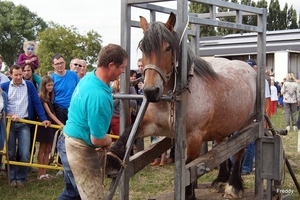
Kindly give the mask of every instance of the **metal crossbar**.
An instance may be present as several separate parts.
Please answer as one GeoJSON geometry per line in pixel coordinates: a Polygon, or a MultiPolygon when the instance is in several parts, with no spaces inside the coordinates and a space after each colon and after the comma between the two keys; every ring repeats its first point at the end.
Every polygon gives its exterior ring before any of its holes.
{"type": "MultiPolygon", "coordinates": [[[[138,131],[140,127],[141,122],[145,113],[149,103],[147,99],[143,96],[144,97],[139,111],[135,121],[126,144],[126,150],[125,155],[123,161],[128,162],[129,156],[135,139],[137,135],[138,131]]],[[[109,189],[105,199],[107,200],[111,200],[112,199],[114,195],[119,182],[124,171],[124,168],[121,168],[116,177],[112,178],[112,181],[109,189]]]]}

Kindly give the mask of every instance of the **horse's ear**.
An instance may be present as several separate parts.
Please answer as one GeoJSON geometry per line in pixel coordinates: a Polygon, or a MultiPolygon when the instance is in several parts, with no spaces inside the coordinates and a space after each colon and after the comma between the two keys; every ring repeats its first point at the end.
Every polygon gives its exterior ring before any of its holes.
{"type": "Polygon", "coordinates": [[[167,28],[171,31],[175,30],[174,29],[174,28],[176,21],[176,17],[174,13],[172,12],[171,12],[167,22],[165,23],[167,24],[165,24],[167,28]]]}
{"type": "Polygon", "coordinates": [[[140,16],[140,26],[143,30],[144,34],[148,28],[148,23],[146,19],[144,17],[140,16]]]}

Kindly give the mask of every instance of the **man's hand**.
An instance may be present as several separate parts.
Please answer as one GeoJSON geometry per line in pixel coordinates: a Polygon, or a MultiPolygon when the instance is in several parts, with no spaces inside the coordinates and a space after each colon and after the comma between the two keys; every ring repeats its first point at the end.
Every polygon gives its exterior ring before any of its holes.
{"type": "Polygon", "coordinates": [[[35,57],[33,58],[31,58],[30,61],[32,62],[36,60],[38,58],[35,57]]]}
{"type": "Polygon", "coordinates": [[[12,121],[17,122],[21,119],[16,115],[15,115],[10,116],[12,117],[12,121]]]}
{"type": "Polygon", "coordinates": [[[49,120],[45,120],[42,122],[45,128],[46,128],[51,125],[51,122],[49,120]]]}

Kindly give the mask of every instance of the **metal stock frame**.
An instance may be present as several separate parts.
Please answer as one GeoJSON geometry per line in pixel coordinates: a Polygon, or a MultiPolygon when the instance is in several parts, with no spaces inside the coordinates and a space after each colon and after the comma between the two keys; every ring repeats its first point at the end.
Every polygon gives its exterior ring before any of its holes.
{"type": "MultiPolygon", "coordinates": [[[[187,36],[191,36],[191,40],[190,44],[194,49],[197,55],[199,50],[200,25],[208,25],[214,27],[219,27],[230,28],[254,32],[257,32],[257,61],[259,68],[257,80],[257,119],[259,122],[259,139],[263,136],[264,129],[263,125],[264,113],[264,86],[266,58],[266,9],[252,7],[219,0],[177,0],[177,9],[172,9],[156,5],[151,3],[164,2],[156,0],[121,0],[121,45],[128,53],[130,58],[131,38],[131,27],[139,28],[139,22],[131,19],[132,6],[133,7],[150,11],[150,21],[156,21],[156,13],[163,13],[168,14],[173,11],[177,16],[176,30],[179,35],[182,35],[184,41],[188,41],[187,36]],[[196,2],[210,5],[210,13],[201,14],[191,13],[188,12],[188,2],[196,2]],[[220,21],[216,19],[218,16],[217,7],[225,7],[236,11],[228,13],[236,18],[236,23],[220,21]],[[258,26],[253,26],[242,24],[242,15],[258,15],[258,26]],[[188,19],[192,29],[185,32],[183,30],[188,19]]],[[[185,91],[180,96],[176,97],[175,149],[175,163],[174,200],[181,200],[185,198],[185,189],[186,183],[190,181],[187,177],[186,172],[185,158],[186,148],[186,131],[185,126],[186,100],[187,96],[185,91]]],[[[129,176],[126,176],[126,168],[118,178],[114,178],[112,182],[111,187],[106,196],[106,199],[112,199],[119,180],[119,200],[129,200],[129,176]]],[[[129,104],[125,99],[121,99],[120,107],[121,105],[120,132],[122,133],[127,125],[129,125],[129,120],[124,117],[129,115],[129,104]]],[[[129,80],[130,68],[127,68],[124,75],[121,76],[122,83],[120,90],[121,94],[129,94],[129,80]]],[[[182,42],[180,47],[179,66],[185,66],[186,64],[188,42],[182,42]]],[[[141,110],[139,112],[134,125],[133,131],[137,131],[142,118],[148,105],[148,101],[144,98],[141,110]]],[[[263,198],[262,182],[259,176],[259,171],[256,172],[255,191],[256,197],[263,198]]],[[[178,89],[186,82],[187,72],[185,67],[182,67],[177,76],[178,89]]],[[[256,163],[259,163],[261,158],[261,143],[258,143],[257,150],[256,163]]],[[[129,162],[127,153],[131,147],[133,136],[131,135],[127,144],[129,148],[126,152],[126,162],[129,162]]],[[[128,66],[130,66],[130,61],[129,59],[128,66]]]]}

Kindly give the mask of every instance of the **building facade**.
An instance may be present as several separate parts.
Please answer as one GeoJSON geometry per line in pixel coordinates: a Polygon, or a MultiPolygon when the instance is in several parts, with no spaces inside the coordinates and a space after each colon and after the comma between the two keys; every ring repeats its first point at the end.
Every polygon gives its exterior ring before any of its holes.
{"type": "MultiPolygon", "coordinates": [[[[274,73],[275,81],[282,82],[287,73],[293,72],[296,78],[300,78],[300,29],[292,29],[294,30],[289,30],[271,31],[267,32],[266,39],[266,67],[271,69],[274,73]]],[[[227,58],[233,60],[233,59],[240,60],[255,59],[256,61],[257,55],[257,33],[242,33],[240,34],[234,34],[225,36],[205,37],[200,39],[200,49],[199,53],[201,57],[222,57],[227,58]]]]}

